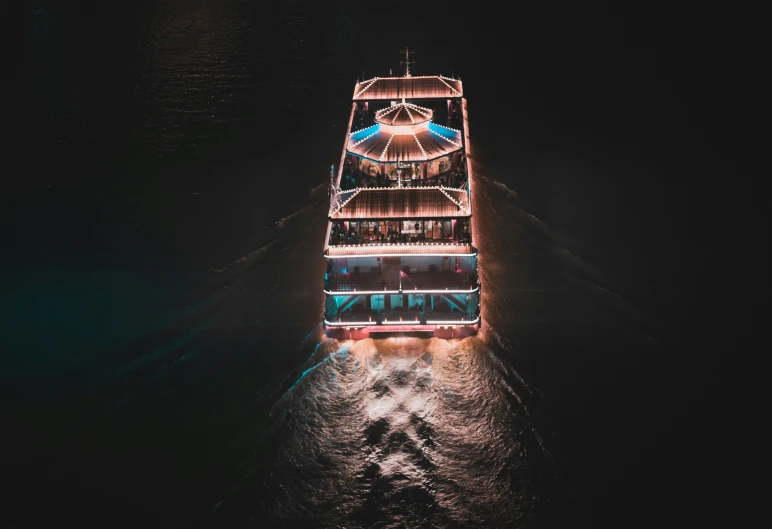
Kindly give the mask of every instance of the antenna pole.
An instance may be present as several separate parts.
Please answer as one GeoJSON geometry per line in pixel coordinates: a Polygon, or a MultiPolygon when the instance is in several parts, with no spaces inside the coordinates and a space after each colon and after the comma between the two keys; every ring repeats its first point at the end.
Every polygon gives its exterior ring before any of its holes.
{"type": "Polygon", "coordinates": [[[406,78],[411,76],[410,71],[410,65],[414,62],[409,60],[409,54],[415,52],[410,52],[408,48],[406,48],[401,52],[405,54],[405,60],[400,62],[406,67],[405,74],[406,78]]]}

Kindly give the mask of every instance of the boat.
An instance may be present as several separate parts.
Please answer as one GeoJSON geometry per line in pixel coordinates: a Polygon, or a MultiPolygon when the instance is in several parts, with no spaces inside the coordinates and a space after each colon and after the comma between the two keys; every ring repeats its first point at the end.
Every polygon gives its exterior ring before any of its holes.
{"type": "Polygon", "coordinates": [[[344,146],[338,167],[331,166],[329,188],[330,205],[324,252],[326,261],[325,282],[324,329],[328,336],[343,339],[363,339],[377,334],[426,333],[442,338],[455,338],[477,334],[481,321],[480,300],[481,290],[472,219],[472,187],[467,106],[461,79],[439,75],[413,76],[410,72],[409,50],[405,50],[405,75],[374,78],[356,81],[344,146]]]}

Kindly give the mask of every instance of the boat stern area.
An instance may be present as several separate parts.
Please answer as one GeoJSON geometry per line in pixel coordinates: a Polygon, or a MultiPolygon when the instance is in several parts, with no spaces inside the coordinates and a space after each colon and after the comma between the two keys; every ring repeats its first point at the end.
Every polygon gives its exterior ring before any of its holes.
{"type": "Polygon", "coordinates": [[[459,255],[420,255],[370,256],[329,258],[325,280],[326,297],[324,323],[329,336],[366,336],[380,332],[425,332],[440,336],[457,336],[473,333],[479,328],[480,314],[480,285],[477,270],[477,257],[475,253],[459,255]]]}

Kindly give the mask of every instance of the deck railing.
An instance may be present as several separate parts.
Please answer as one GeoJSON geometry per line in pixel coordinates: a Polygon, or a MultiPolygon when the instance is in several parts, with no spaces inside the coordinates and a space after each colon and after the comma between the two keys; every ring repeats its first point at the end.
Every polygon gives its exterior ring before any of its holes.
{"type": "Polygon", "coordinates": [[[442,243],[383,243],[374,241],[360,244],[346,245],[330,245],[326,254],[330,257],[359,255],[364,256],[395,255],[429,255],[433,254],[450,255],[469,255],[477,253],[471,244],[454,242],[442,243]]]}

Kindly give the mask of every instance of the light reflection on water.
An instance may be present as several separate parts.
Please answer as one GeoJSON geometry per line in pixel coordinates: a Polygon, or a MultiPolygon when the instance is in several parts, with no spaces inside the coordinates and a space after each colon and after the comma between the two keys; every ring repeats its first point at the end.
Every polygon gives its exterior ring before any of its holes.
{"type": "Polygon", "coordinates": [[[513,408],[502,368],[479,337],[449,341],[433,338],[395,337],[341,342],[326,339],[317,350],[318,367],[307,374],[273,407],[277,422],[274,431],[279,446],[270,480],[276,498],[267,508],[276,519],[313,519],[318,525],[335,524],[344,521],[384,527],[396,522],[413,526],[425,524],[504,524],[533,517],[537,485],[522,439],[529,428],[519,411],[513,408]]]}

